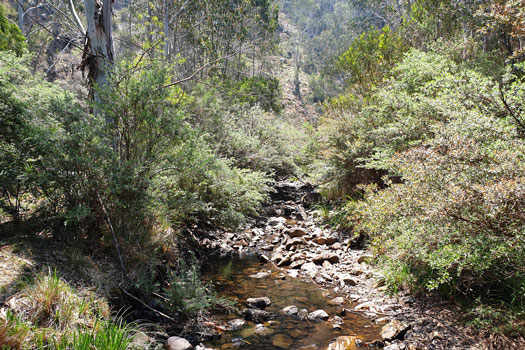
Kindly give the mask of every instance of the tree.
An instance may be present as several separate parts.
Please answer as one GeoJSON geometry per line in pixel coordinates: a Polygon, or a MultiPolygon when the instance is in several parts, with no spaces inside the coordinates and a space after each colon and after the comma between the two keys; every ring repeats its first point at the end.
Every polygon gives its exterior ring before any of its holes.
{"type": "Polygon", "coordinates": [[[7,50],[14,51],[17,55],[21,55],[26,45],[25,43],[25,39],[17,25],[13,23],[10,23],[6,16],[5,10],[1,4],[0,7],[0,50],[7,50]]]}
{"type": "MultiPolygon", "coordinates": [[[[88,76],[91,85],[93,98],[97,103],[99,100],[95,87],[102,87],[107,85],[109,71],[114,62],[114,53],[112,29],[112,11],[114,0],[106,0],[102,1],[92,0],[85,0],[85,10],[87,21],[86,41],[83,56],[82,69],[88,68],[88,76]]],[[[81,29],[83,27],[70,0],[70,8],[77,24],[81,29]]]]}

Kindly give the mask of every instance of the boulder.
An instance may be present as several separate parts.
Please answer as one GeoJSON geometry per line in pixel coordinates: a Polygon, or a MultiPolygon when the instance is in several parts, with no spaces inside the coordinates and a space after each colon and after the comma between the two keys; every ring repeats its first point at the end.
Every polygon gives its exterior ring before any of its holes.
{"type": "Polygon", "coordinates": [[[271,272],[266,271],[262,271],[255,274],[253,274],[249,276],[250,278],[259,279],[263,279],[269,277],[271,274],[271,272]]]}
{"type": "Polygon", "coordinates": [[[324,310],[317,310],[308,314],[308,318],[309,320],[314,321],[326,320],[330,317],[329,316],[324,310]]]}
{"type": "Polygon", "coordinates": [[[246,304],[250,307],[252,308],[263,309],[270,305],[271,304],[271,300],[267,297],[260,297],[258,298],[249,298],[246,300],[246,304]]]}
{"type": "Polygon", "coordinates": [[[283,314],[290,316],[294,316],[298,314],[299,310],[298,310],[297,306],[293,305],[286,307],[281,310],[283,314]]]}
{"type": "Polygon", "coordinates": [[[267,320],[271,318],[273,316],[268,312],[263,310],[255,309],[244,309],[242,313],[245,319],[251,321],[258,322],[262,322],[267,320]]]}
{"type": "Polygon", "coordinates": [[[169,350],[186,350],[193,349],[193,346],[185,339],[180,337],[174,336],[167,338],[166,349],[169,350]]]}
{"type": "Polygon", "coordinates": [[[308,315],[308,310],[306,309],[300,309],[297,315],[298,319],[302,320],[306,320],[307,319],[309,314],[308,315]]]}
{"type": "Polygon", "coordinates": [[[350,286],[355,286],[358,284],[356,280],[352,275],[348,274],[345,273],[338,276],[339,280],[343,282],[345,285],[350,286]]]}
{"type": "Polygon", "coordinates": [[[338,336],[335,341],[328,346],[327,350],[351,350],[355,349],[358,338],[354,336],[338,336]]]}
{"type": "Polygon", "coordinates": [[[357,261],[359,264],[364,263],[370,263],[368,262],[372,261],[373,257],[372,255],[361,255],[357,260],[357,261]]]}
{"type": "Polygon", "coordinates": [[[382,339],[386,341],[390,341],[396,339],[402,339],[404,335],[410,327],[408,324],[401,322],[397,320],[392,320],[387,324],[382,327],[381,331],[381,335],[382,339]]]}
{"type": "Polygon", "coordinates": [[[337,306],[341,305],[345,303],[345,299],[342,297],[336,297],[328,302],[328,304],[332,305],[336,305],[337,306]]]}
{"type": "Polygon", "coordinates": [[[330,263],[334,264],[339,262],[339,258],[337,255],[337,254],[330,252],[325,252],[313,257],[312,261],[317,264],[321,264],[325,261],[329,261],[330,263]]]}
{"type": "Polygon", "coordinates": [[[230,330],[235,331],[242,329],[246,324],[246,321],[242,319],[235,319],[230,321],[229,320],[228,325],[230,330]]]}
{"type": "Polygon", "coordinates": [[[294,227],[289,229],[288,229],[284,232],[289,236],[293,238],[306,236],[305,235],[307,234],[305,230],[299,227],[294,227]]]}
{"type": "Polygon", "coordinates": [[[286,250],[290,250],[294,247],[299,246],[297,245],[302,245],[306,244],[306,241],[301,237],[296,237],[286,242],[285,247],[286,250]]]}

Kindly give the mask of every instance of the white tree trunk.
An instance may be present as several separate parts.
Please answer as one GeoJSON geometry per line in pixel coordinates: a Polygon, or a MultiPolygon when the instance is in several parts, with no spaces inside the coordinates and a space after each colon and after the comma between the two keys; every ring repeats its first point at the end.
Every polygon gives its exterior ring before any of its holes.
{"type": "Polygon", "coordinates": [[[87,20],[87,45],[85,55],[85,65],[88,69],[88,76],[94,89],[93,96],[95,102],[100,102],[96,88],[102,88],[108,84],[108,75],[114,60],[114,53],[112,31],[112,8],[114,0],[84,0],[87,20]]]}

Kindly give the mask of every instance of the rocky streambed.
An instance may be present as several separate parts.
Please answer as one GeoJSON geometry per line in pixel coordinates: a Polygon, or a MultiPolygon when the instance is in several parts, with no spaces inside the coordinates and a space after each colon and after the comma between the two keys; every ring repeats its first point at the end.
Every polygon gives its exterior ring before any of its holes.
{"type": "Polygon", "coordinates": [[[454,324],[457,309],[437,299],[416,299],[406,293],[392,297],[385,294],[384,277],[370,263],[372,256],[355,239],[322,225],[308,208],[315,196],[311,185],[296,183],[280,183],[265,216],[255,221],[242,232],[222,232],[202,242],[209,249],[224,257],[214,262],[206,277],[215,282],[219,294],[236,300],[242,309],[241,315],[214,315],[222,334],[219,339],[206,344],[209,349],[280,349],[339,350],[359,348],[412,349],[480,349],[485,347],[461,327],[454,324]]]}

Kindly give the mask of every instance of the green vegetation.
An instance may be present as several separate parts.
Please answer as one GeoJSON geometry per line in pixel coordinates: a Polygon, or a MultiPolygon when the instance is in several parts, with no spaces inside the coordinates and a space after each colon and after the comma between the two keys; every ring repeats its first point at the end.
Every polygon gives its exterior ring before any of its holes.
{"type": "MultiPolygon", "coordinates": [[[[398,13],[399,24],[393,28],[385,26],[360,35],[338,59],[338,68],[348,75],[346,92],[328,102],[320,124],[321,153],[329,160],[324,172],[324,196],[330,199],[346,200],[328,220],[357,234],[367,234],[378,264],[384,268],[388,285],[393,292],[405,289],[423,293],[436,292],[456,299],[471,309],[467,318],[474,325],[514,335],[524,331],[519,322],[525,309],[524,290],[525,234],[524,203],[525,155],[523,105],[524,75],[516,25],[489,26],[477,20],[481,14],[494,17],[503,9],[488,3],[479,9],[440,1],[418,1],[398,13]],[[508,37],[508,47],[502,48],[493,40],[497,34],[508,37]],[[477,34],[482,32],[491,34],[483,40],[477,34]],[[512,316],[504,320],[501,316],[502,311],[512,316]],[[466,36],[467,27],[472,35],[466,36]]],[[[396,15],[391,8],[370,2],[369,6],[389,17],[396,15]]]]}
{"type": "Polygon", "coordinates": [[[14,52],[18,55],[22,54],[26,46],[24,37],[19,28],[16,24],[10,22],[6,16],[6,12],[4,6],[0,3],[0,51],[10,50],[14,52]]]}
{"type": "MultiPolygon", "coordinates": [[[[202,282],[195,253],[197,242],[214,237],[215,232],[238,229],[259,215],[277,180],[315,178],[326,201],[317,205],[317,215],[353,234],[366,237],[380,267],[384,269],[389,290],[441,295],[464,305],[467,324],[515,336],[522,335],[525,309],[525,30],[525,4],[517,0],[477,1],[418,0],[414,1],[245,0],[189,1],[137,0],[116,3],[110,0],[38,1],[3,2],[0,6],[0,229],[8,233],[7,242],[32,250],[30,242],[66,251],[68,265],[88,266],[104,278],[77,267],[74,278],[61,269],[52,274],[41,274],[42,267],[57,267],[51,259],[41,259],[38,269],[15,267],[10,284],[0,286],[2,306],[0,317],[0,344],[15,349],[128,349],[138,331],[114,313],[123,305],[131,305],[129,320],[146,317],[165,329],[187,330],[185,326],[219,308],[231,310],[233,304],[216,296],[210,284],[202,282]],[[304,115],[317,109],[321,117],[304,115]]],[[[26,261],[22,252],[15,261],[26,261]]]]}

